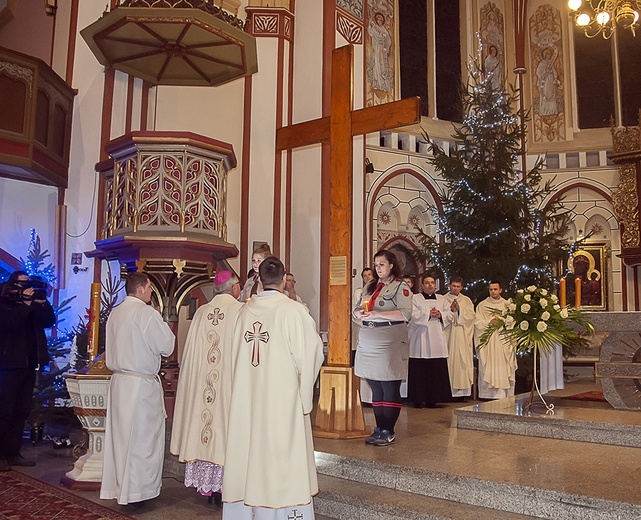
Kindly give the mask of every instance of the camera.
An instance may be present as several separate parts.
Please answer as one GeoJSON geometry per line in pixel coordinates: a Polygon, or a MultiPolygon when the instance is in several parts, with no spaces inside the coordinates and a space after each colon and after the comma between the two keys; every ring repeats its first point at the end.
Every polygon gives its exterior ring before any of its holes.
{"type": "Polygon", "coordinates": [[[47,283],[40,278],[35,276],[26,281],[5,282],[1,285],[0,292],[0,298],[7,300],[16,302],[34,300],[45,300],[47,295],[47,283]],[[29,288],[35,289],[32,295],[25,295],[24,291],[29,288]]]}

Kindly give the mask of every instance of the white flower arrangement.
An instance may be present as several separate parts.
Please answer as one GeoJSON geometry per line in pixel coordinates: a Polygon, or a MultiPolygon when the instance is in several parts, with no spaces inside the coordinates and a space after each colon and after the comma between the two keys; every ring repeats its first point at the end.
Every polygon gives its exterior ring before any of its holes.
{"type": "Polygon", "coordinates": [[[586,342],[588,337],[594,333],[594,327],[580,310],[559,305],[557,296],[545,289],[532,285],[524,289],[519,289],[514,297],[508,300],[506,307],[503,311],[496,311],[496,319],[492,320],[482,335],[479,347],[483,347],[487,343],[494,332],[498,332],[514,344],[517,352],[526,352],[537,349],[543,354],[549,353],[555,345],[560,345],[571,350],[575,347],[586,342]]]}

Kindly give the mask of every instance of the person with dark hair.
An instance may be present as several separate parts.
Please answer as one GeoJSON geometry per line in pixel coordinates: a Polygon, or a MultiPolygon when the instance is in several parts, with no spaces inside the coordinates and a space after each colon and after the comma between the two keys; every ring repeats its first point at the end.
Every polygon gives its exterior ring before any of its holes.
{"type": "Polygon", "coordinates": [[[213,496],[218,504],[221,495],[229,409],[231,394],[231,354],[234,323],[243,304],[238,301],[241,290],[238,278],[230,271],[222,270],[217,272],[213,280],[214,296],[211,301],[198,308],[192,319],[180,362],[180,376],[177,390],[170,449],[171,453],[178,456],[180,462],[186,462],[184,483],[186,487],[195,487],[202,495],[213,496]]]}
{"type": "Polygon", "coordinates": [[[474,382],[474,371],[473,358],[474,354],[473,341],[475,316],[474,305],[470,298],[461,293],[463,286],[463,278],[459,276],[453,276],[450,280],[450,290],[444,297],[451,311],[449,317],[444,322],[444,331],[448,348],[448,368],[452,397],[463,400],[471,395],[472,386],[474,382]]]}
{"type": "MultiPolygon", "coordinates": [[[[515,377],[517,366],[515,349],[513,345],[496,331],[491,337],[487,344],[478,350],[479,365],[478,370],[478,396],[482,399],[498,399],[514,395],[515,383],[515,377]]],[[[501,319],[492,311],[503,311],[507,305],[507,301],[501,296],[502,290],[501,283],[497,280],[492,280],[489,285],[489,297],[479,303],[476,309],[475,330],[475,341],[478,346],[480,342],[480,337],[491,321],[501,319]]]]}
{"type": "Polygon", "coordinates": [[[400,271],[394,254],[387,250],[379,250],[374,257],[376,276],[364,289],[357,307],[353,310],[352,315],[362,321],[355,358],[354,371],[357,376],[366,379],[372,391],[372,405],[376,422],[376,426],[371,436],[366,439],[366,445],[386,446],[395,442],[394,428],[402,406],[400,389],[402,380],[407,377],[409,351],[407,325],[412,313],[412,294],[410,288],[400,277],[400,271]]]}
{"type": "Polygon", "coordinates": [[[113,373],[108,394],[102,483],[100,493],[100,499],[115,499],[121,505],[149,500],[158,496],[161,488],[165,440],[165,423],[164,394],[158,373],[162,356],[168,356],[173,352],[175,340],[173,332],[158,312],[150,305],[152,290],[151,281],[146,273],[134,272],[129,275],[125,285],[127,294],[124,300],[111,311],[106,326],[106,365],[113,373]]]}
{"type": "Polygon", "coordinates": [[[302,305],[284,295],[285,269],[281,261],[273,256],[262,261],[258,270],[264,290],[244,305],[240,311],[234,329],[232,360],[232,387],[223,484],[223,520],[314,518],[312,497],[319,492],[313,450],[310,414],[312,410],[314,385],[324,358],[322,342],[313,319],[302,305]]]}
{"type": "Polygon", "coordinates": [[[33,466],[35,462],[24,458],[20,453],[24,426],[31,409],[33,392],[36,380],[37,371],[50,363],[44,329],[54,326],[56,314],[44,295],[29,285],[30,277],[23,271],[14,271],[2,286],[0,301],[0,471],[7,471],[12,466],[33,466]]]}
{"type": "Polygon", "coordinates": [[[254,295],[261,292],[263,288],[259,276],[259,266],[264,259],[272,255],[270,247],[267,243],[263,243],[254,250],[252,254],[251,264],[252,264],[253,275],[248,277],[243,288],[241,296],[241,301],[247,301],[254,295]]]}
{"type": "Polygon", "coordinates": [[[436,280],[432,275],[426,273],[421,278],[421,291],[412,297],[412,316],[408,328],[410,351],[408,381],[408,399],[414,402],[414,406],[418,408],[426,407],[431,408],[438,408],[438,403],[450,401],[451,393],[447,364],[448,352],[444,332],[444,323],[451,318],[451,311],[443,296],[436,294],[436,280]]]}

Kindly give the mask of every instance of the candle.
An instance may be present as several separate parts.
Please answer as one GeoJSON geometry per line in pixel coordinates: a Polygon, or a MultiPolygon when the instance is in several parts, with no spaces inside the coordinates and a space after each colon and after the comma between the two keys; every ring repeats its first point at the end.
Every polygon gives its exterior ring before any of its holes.
{"type": "Polygon", "coordinates": [[[581,306],[581,279],[582,278],[579,277],[575,278],[575,307],[578,307],[577,308],[581,306]]]}
{"type": "Polygon", "coordinates": [[[363,311],[364,313],[368,313],[369,311],[369,300],[364,300],[362,303],[363,307],[363,311]]]}
{"type": "Polygon", "coordinates": [[[566,280],[565,278],[561,278],[559,282],[559,294],[560,306],[565,308],[566,304],[567,293],[566,286],[566,280]]]}

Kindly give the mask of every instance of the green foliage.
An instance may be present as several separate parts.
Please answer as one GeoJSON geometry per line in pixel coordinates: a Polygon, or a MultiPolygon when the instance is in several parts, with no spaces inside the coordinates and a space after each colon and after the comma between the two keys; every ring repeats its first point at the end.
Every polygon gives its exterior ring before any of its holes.
{"type": "Polygon", "coordinates": [[[561,199],[548,201],[555,188],[552,181],[542,182],[540,160],[524,174],[520,169],[524,126],[513,111],[519,100],[514,89],[495,89],[477,61],[469,66],[470,79],[462,97],[465,115],[461,126],[455,126],[453,136],[456,144],[447,152],[425,134],[433,156],[430,162],[444,180],[444,188],[440,195],[443,206],[442,214],[431,208],[439,230],[439,237],[432,237],[420,231],[419,261],[424,261],[447,279],[454,275],[464,276],[467,294],[476,302],[487,296],[487,284],[496,278],[511,291],[533,284],[553,289],[553,269],[557,262],[567,255],[564,241],[571,219],[569,210],[564,208],[561,199]]]}

